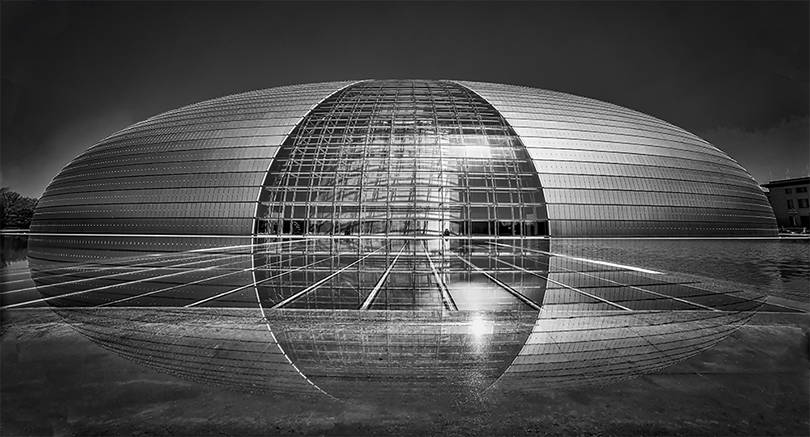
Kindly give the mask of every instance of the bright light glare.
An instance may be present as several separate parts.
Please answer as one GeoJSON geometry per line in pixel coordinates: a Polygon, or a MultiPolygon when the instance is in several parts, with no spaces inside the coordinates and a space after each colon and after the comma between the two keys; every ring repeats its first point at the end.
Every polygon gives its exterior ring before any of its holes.
{"type": "Polygon", "coordinates": [[[551,253],[551,255],[590,263],[595,264],[608,266],[618,268],[644,273],[653,274],[663,274],[663,273],[637,267],[618,264],[607,262],[575,257],[559,254],[551,253]]]}
{"type": "Polygon", "coordinates": [[[491,153],[489,145],[467,145],[464,149],[467,157],[478,158],[491,158],[491,153]]]}
{"type": "Polygon", "coordinates": [[[479,316],[475,316],[472,321],[470,327],[473,334],[477,337],[479,337],[492,331],[492,327],[491,323],[488,323],[479,316]]]}

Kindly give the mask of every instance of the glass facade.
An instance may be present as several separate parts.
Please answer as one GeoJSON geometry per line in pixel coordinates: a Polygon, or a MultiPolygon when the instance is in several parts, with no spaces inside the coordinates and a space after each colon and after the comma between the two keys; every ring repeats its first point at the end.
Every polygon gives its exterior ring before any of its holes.
{"type": "Polygon", "coordinates": [[[343,89],[314,108],[287,138],[270,168],[260,197],[257,218],[257,234],[282,235],[480,235],[487,236],[546,235],[545,208],[541,187],[528,155],[519,138],[494,108],[462,86],[447,81],[363,81],[343,89]]]}
{"type": "MultiPolygon", "coordinates": [[[[449,254],[459,250],[470,252],[469,246],[456,239],[537,237],[547,234],[546,212],[540,185],[527,151],[506,121],[486,102],[462,86],[448,81],[389,80],[360,82],[340,90],[312,110],[283,143],[269,171],[258,201],[256,233],[260,236],[254,271],[262,305],[272,308],[413,309],[532,309],[475,270],[475,264],[449,254]],[[317,239],[264,250],[262,244],[273,244],[269,238],[295,235],[317,239]],[[408,238],[453,237],[450,241],[408,240],[408,238]]],[[[493,266],[497,271],[522,276],[536,289],[530,298],[536,308],[542,301],[543,281],[505,266],[493,266]]]]}

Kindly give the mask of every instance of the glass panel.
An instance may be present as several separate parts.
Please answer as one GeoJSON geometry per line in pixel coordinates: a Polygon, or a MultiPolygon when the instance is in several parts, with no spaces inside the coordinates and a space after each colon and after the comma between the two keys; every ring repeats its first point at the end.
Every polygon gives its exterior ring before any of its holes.
{"type": "Polygon", "coordinates": [[[439,81],[392,81],[365,81],[350,86],[328,98],[310,112],[293,131],[281,147],[263,185],[257,217],[256,233],[303,234],[329,232],[347,235],[441,235],[452,230],[467,235],[521,235],[524,227],[546,217],[540,182],[524,146],[505,120],[487,102],[460,85],[439,81]],[[258,223],[276,218],[305,220],[303,224],[274,227],[258,223]],[[526,217],[522,212],[525,207],[542,211],[539,216],[526,217]],[[476,218],[486,220],[486,226],[459,223],[476,218]],[[468,213],[471,202],[488,206],[468,213]]]}

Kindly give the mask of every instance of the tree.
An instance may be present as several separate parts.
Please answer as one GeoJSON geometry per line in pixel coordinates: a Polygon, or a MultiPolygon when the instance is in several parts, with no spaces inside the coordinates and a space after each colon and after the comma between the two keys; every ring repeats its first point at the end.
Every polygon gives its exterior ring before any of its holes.
{"type": "Polygon", "coordinates": [[[0,188],[0,228],[29,228],[38,200],[38,199],[26,197],[5,187],[0,188]]]}

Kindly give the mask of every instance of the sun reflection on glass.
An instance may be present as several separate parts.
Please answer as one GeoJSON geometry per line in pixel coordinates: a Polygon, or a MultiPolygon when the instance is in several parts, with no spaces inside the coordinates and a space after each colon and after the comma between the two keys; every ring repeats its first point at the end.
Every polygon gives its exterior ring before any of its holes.
{"type": "Polygon", "coordinates": [[[486,334],[492,334],[494,330],[494,326],[492,322],[483,319],[480,315],[473,316],[470,326],[470,332],[477,338],[479,338],[486,334]]]}

